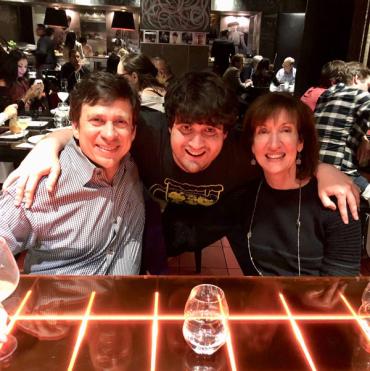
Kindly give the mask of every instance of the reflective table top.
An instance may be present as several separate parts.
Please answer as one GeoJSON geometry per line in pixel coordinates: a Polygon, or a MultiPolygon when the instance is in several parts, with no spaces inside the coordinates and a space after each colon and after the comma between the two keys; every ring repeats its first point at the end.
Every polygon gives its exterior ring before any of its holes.
{"type": "Polygon", "coordinates": [[[248,370],[363,370],[370,366],[370,346],[370,331],[367,326],[366,315],[359,312],[365,292],[370,289],[368,277],[348,278],[295,278],[171,276],[101,277],[22,276],[17,290],[3,303],[11,318],[7,328],[18,340],[18,349],[2,366],[8,370],[191,370],[195,371],[248,370]],[[228,342],[212,356],[199,356],[192,351],[185,341],[182,332],[185,304],[191,290],[195,285],[209,283],[218,286],[224,290],[229,309],[229,316],[226,320],[229,335],[228,342]]]}

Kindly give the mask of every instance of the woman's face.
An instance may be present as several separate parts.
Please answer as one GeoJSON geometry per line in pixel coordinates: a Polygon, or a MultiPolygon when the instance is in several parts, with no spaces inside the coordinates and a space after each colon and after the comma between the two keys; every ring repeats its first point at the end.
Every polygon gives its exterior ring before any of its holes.
{"type": "Polygon", "coordinates": [[[17,62],[18,69],[18,78],[20,78],[24,76],[26,72],[28,67],[28,63],[27,59],[22,59],[17,62]]]}
{"type": "Polygon", "coordinates": [[[303,148],[303,143],[299,138],[296,119],[294,119],[288,114],[286,110],[282,109],[281,111],[276,113],[267,119],[263,124],[256,127],[253,139],[252,152],[254,153],[256,160],[262,168],[265,174],[266,178],[271,177],[283,177],[280,179],[290,179],[294,181],[296,177],[296,162],[297,152],[301,152],[303,148]]]}

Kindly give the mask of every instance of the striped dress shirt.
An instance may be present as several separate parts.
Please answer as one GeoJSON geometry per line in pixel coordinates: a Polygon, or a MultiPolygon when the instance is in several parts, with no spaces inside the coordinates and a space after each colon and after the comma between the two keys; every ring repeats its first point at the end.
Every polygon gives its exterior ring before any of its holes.
{"type": "Polygon", "coordinates": [[[18,208],[13,205],[16,185],[12,186],[8,193],[0,195],[0,235],[5,238],[14,254],[27,250],[24,269],[26,273],[58,275],[123,275],[138,274],[140,269],[143,226],[144,228],[144,205],[141,184],[136,166],[129,154],[124,157],[111,185],[107,180],[103,171],[90,162],[72,139],[62,152],[60,157],[61,173],[55,192],[49,194],[46,188],[46,178],[43,178],[38,187],[33,205],[30,209],[25,209],[23,204],[18,208]]]}

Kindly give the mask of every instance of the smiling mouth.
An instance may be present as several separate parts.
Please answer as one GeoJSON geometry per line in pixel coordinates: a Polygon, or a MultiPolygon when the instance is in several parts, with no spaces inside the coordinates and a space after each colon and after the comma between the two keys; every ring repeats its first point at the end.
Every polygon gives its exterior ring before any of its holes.
{"type": "Polygon", "coordinates": [[[104,152],[109,153],[114,152],[118,150],[119,146],[103,146],[97,145],[98,149],[104,152]]]}
{"type": "Polygon", "coordinates": [[[194,157],[200,157],[202,156],[207,152],[203,151],[199,153],[190,152],[189,150],[185,149],[185,151],[189,156],[194,157]]]}
{"type": "Polygon", "coordinates": [[[279,154],[266,154],[265,157],[270,160],[279,160],[284,158],[285,156],[284,152],[279,154]]]}

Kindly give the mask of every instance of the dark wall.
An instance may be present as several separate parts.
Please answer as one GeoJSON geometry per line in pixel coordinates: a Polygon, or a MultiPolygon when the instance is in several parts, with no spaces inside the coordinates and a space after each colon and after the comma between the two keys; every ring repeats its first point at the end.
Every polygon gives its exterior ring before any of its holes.
{"type": "Polygon", "coordinates": [[[334,59],[339,59],[346,60],[351,35],[352,21],[352,17],[354,10],[354,0],[308,0],[305,19],[305,23],[300,58],[297,66],[296,95],[301,96],[309,87],[317,84],[322,66],[327,62],[334,59]]]}
{"type": "Polygon", "coordinates": [[[195,70],[199,71],[208,69],[208,46],[175,45],[159,44],[149,44],[142,43],[140,46],[142,52],[150,57],[160,56],[169,62],[171,69],[177,77],[186,72],[195,70]]]}
{"type": "Polygon", "coordinates": [[[298,63],[300,52],[304,28],[305,13],[280,13],[278,19],[278,24],[276,40],[276,53],[275,68],[278,69],[280,68],[284,59],[289,56],[294,58],[298,63]]]}
{"type": "Polygon", "coordinates": [[[33,31],[34,29],[32,15],[32,7],[29,5],[23,5],[18,7],[19,15],[19,30],[20,34],[19,36],[19,40],[25,42],[32,44],[35,44],[34,34],[33,31]]]}

